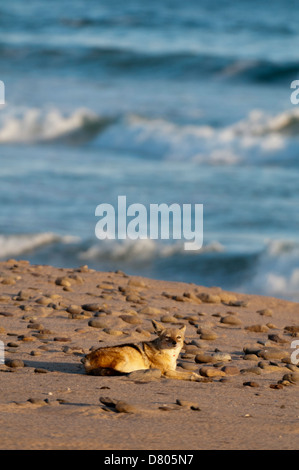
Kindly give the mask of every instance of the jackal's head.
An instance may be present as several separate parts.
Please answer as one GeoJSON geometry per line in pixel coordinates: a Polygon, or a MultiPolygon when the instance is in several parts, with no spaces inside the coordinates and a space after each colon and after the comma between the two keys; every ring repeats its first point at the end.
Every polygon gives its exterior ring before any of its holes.
{"type": "Polygon", "coordinates": [[[152,320],[152,323],[158,336],[159,342],[159,349],[176,349],[180,350],[183,346],[186,327],[185,325],[178,328],[166,328],[154,320],[152,320]]]}

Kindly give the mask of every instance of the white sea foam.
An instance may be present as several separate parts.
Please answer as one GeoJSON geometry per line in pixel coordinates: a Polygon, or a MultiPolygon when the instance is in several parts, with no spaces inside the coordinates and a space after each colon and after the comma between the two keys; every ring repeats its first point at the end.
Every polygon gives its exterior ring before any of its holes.
{"type": "Polygon", "coordinates": [[[43,246],[50,245],[56,243],[72,243],[78,241],[78,237],[68,236],[70,235],[62,236],[54,233],[48,232],[43,233],[29,234],[22,234],[0,235],[0,258],[4,259],[9,257],[18,256],[28,252],[33,251],[43,246]]]}
{"type": "Polygon", "coordinates": [[[46,110],[32,109],[19,111],[13,110],[3,115],[0,124],[0,143],[35,143],[59,140],[65,143],[75,144],[83,140],[92,141],[92,145],[99,146],[103,148],[119,150],[145,155],[151,155],[167,159],[190,159],[197,163],[224,164],[231,165],[240,162],[258,162],[281,153],[287,146],[289,137],[299,135],[299,108],[293,108],[275,115],[271,115],[259,110],[252,110],[248,116],[230,125],[222,127],[214,127],[203,123],[198,125],[178,124],[162,118],[158,119],[148,118],[135,115],[127,115],[116,119],[100,116],[89,109],[75,109],[72,113],[65,115],[57,109],[46,110]]]}
{"type": "Polygon", "coordinates": [[[299,110],[292,109],[273,116],[258,110],[252,111],[246,118],[227,126],[218,128],[206,125],[190,125],[176,124],[163,119],[151,119],[138,116],[130,116],[116,125],[110,127],[95,140],[95,144],[118,149],[125,149],[143,154],[151,154],[170,159],[191,159],[197,163],[224,164],[233,164],[243,161],[248,162],[262,160],[272,156],[286,148],[288,135],[299,135],[299,110]]]}
{"type": "Polygon", "coordinates": [[[99,127],[106,122],[95,113],[88,109],[78,109],[68,115],[62,114],[58,109],[54,109],[44,112],[39,109],[32,108],[22,112],[10,113],[4,116],[2,120],[2,124],[0,130],[0,143],[31,143],[55,140],[67,136],[71,136],[83,130],[89,131],[92,126],[99,127]]]}
{"type": "Polygon", "coordinates": [[[271,240],[267,242],[266,247],[257,264],[253,278],[239,289],[248,292],[277,297],[291,299],[295,301],[299,301],[299,246],[298,242],[291,240],[271,240]]]}
{"type": "Polygon", "coordinates": [[[217,242],[211,242],[210,244],[203,246],[200,250],[192,252],[184,249],[184,242],[163,243],[159,241],[150,239],[146,239],[130,240],[128,239],[123,241],[117,240],[105,240],[91,246],[86,250],[80,252],[79,257],[80,259],[91,260],[101,259],[122,260],[126,260],[134,262],[138,262],[146,260],[151,260],[158,257],[167,258],[177,254],[184,255],[201,254],[209,252],[220,252],[224,251],[224,246],[217,242]]]}

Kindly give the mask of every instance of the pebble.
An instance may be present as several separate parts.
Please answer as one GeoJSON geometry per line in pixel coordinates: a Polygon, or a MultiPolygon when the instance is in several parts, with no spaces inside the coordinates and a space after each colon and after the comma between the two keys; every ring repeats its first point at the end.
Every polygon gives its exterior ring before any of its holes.
{"type": "Polygon", "coordinates": [[[226,303],[232,302],[236,302],[237,300],[236,296],[232,294],[224,292],[221,292],[218,294],[221,300],[221,302],[226,303]]]}
{"type": "Polygon", "coordinates": [[[195,356],[195,362],[198,363],[214,363],[218,361],[211,355],[209,355],[202,353],[200,353],[195,356]]]}
{"type": "Polygon", "coordinates": [[[218,336],[217,335],[216,333],[215,333],[211,330],[204,328],[198,328],[197,333],[200,334],[200,338],[204,340],[216,340],[218,336]]]}
{"type": "Polygon", "coordinates": [[[38,316],[39,317],[44,317],[48,315],[53,312],[53,308],[51,307],[39,305],[35,306],[34,307],[34,314],[35,312],[38,316]]]}
{"type": "Polygon", "coordinates": [[[74,292],[74,291],[71,286],[64,286],[63,289],[63,291],[70,292],[74,292]]]}
{"type": "Polygon", "coordinates": [[[195,293],[191,292],[185,292],[184,291],[183,296],[198,304],[201,304],[202,302],[197,296],[195,293]]]}
{"type": "Polygon", "coordinates": [[[224,371],[221,370],[214,367],[202,366],[199,371],[202,376],[211,378],[214,377],[222,377],[226,375],[224,371]]]}
{"type": "Polygon", "coordinates": [[[115,410],[119,413],[134,413],[138,411],[136,407],[124,401],[117,401],[116,405],[115,406],[115,410]]]}
{"type": "Polygon", "coordinates": [[[299,326],[286,326],[285,325],[284,330],[290,333],[299,333],[299,326]]]}
{"type": "Polygon", "coordinates": [[[257,344],[253,344],[255,345],[245,345],[243,348],[244,353],[247,354],[257,354],[262,350],[261,345],[257,344]]]}
{"type": "Polygon", "coordinates": [[[250,302],[245,301],[241,301],[242,300],[238,301],[229,301],[228,304],[229,306],[240,307],[248,307],[249,303],[250,302]]]}
{"type": "Polygon", "coordinates": [[[176,295],[172,296],[172,299],[178,302],[190,302],[191,300],[187,297],[179,295],[176,295]]]}
{"type": "Polygon", "coordinates": [[[99,399],[100,402],[106,406],[113,408],[115,408],[115,407],[117,403],[119,401],[110,397],[105,397],[101,396],[99,399]]]}
{"type": "Polygon", "coordinates": [[[36,373],[48,373],[49,371],[43,368],[35,368],[34,371],[36,373]]]}
{"type": "Polygon", "coordinates": [[[235,375],[239,375],[240,371],[239,370],[236,366],[231,366],[231,365],[229,366],[224,366],[221,370],[227,375],[233,376],[235,375]]]}
{"type": "Polygon", "coordinates": [[[220,352],[216,352],[213,354],[213,358],[217,361],[228,362],[232,360],[230,354],[222,352],[218,351],[220,352]]]}
{"type": "Polygon", "coordinates": [[[80,272],[86,272],[84,273],[88,272],[92,272],[94,271],[90,269],[89,270],[88,265],[83,265],[79,267],[77,271],[80,272]]]}
{"type": "Polygon", "coordinates": [[[13,317],[14,316],[13,313],[9,312],[0,312],[0,315],[6,317],[13,317]]]}
{"type": "MultiPolygon", "coordinates": [[[[105,305],[107,304],[104,304],[99,310],[99,311],[94,314],[95,317],[107,315],[112,315],[114,313],[116,316],[117,312],[114,312],[105,305]]],[[[89,314],[91,313],[89,312],[88,312],[89,314]]]]}
{"type": "Polygon", "coordinates": [[[40,356],[41,354],[41,352],[37,350],[32,350],[30,353],[31,356],[40,356]]]}
{"type": "Polygon", "coordinates": [[[71,306],[67,307],[66,311],[69,313],[74,314],[79,314],[83,311],[82,310],[81,306],[75,305],[69,305],[71,306]]]}
{"type": "Polygon", "coordinates": [[[107,322],[101,320],[95,319],[93,319],[88,322],[88,326],[95,328],[107,328],[107,322]]]}
{"type": "Polygon", "coordinates": [[[21,301],[25,300],[29,300],[32,296],[33,295],[32,291],[28,290],[24,289],[26,290],[21,290],[17,295],[17,300],[21,301]]]}
{"type": "Polygon", "coordinates": [[[277,365],[269,364],[265,363],[261,362],[263,363],[259,363],[258,367],[260,367],[263,371],[268,372],[275,372],[281,369],[282,368],[277,365]]]}
{"type": "Polygon", "coordinates": [[[268,337],[270,340],[276,343],[277,343],[281,344],[286,343],[290,342],[280,336],[276,334],[269,334],[268,337]]]}
{"type": "Polygon", "coordinates": [[[258,313],[262,316],[266,316],[271,317],[273,315],[273,311],[270,309],[265,308],[267,309],[258,310],[257,313],[258,313]]]}
{"type": "Polygon", "coordinates": [[[259,387],[259,384],[253,381],[247,381],[249,382],[245,382],[244,381],[243,386],[255,387],[259,387]]]}
{"type": "Polygon", "coordinates": [[[266,325],[256,324],[254,325],[253,325],[245,327],[245,331],[246,330],[251,332],[264,333],[268,331],[268,327],[266,325]]]}
{"type": "Polygon", "coordinates": [[[101,309],[102,305],[101,305],[97,303],[91,303],[89,304],[84,304],[82,305],[82,309],[85,310],[93,312],[98,311],[101,309]]]}
{"type": "Polygon", "coordinates": [[[55,280],[55,284],[60,286],[67,287],[71,287],[71,282],[69,278],[65,277],[59,277],[55,280]]]}
{"type": "Polygon", "coordinates": [[[161,295],[167,298],[170,298],[170,300],[173,296],[174,295],[167,292],[163,291],[161,295]]]}
{"type": "Polygon", "coordinates": [[[199,350],[202,346],[202,343],[198,340],[192,340],[190,343],[190,345],[197,347],[199,350]]]}
{"type": "Polygon", "coordinates": [[[260,357],[266,360],[282,360],[283,358],[288,356],[288,353],[285,351],[279,349],[273,348],[272,349],[268,348],[258,352],[258,357],[260,357]]]}
{"type": "Polygon", "coordinates": [[[242,322],[239,318],[234,315],[227,315],[229,316],[222,317],[220,321],[221,323],[236,326],[238,326],[242,324],[242,322]]]}
{"type": "Polygon", "coordinates": [[[195,355],[200,353],[200,346],[196,344],[197,345],[193,344],[188,345],[184,344],[183,349],[186,352],[184,353],[195,355]]]}
{"type": "Polygon", "coordinates": [[[207,303],[220,303],[221,301],[221,299],[219,295],[212,294],[206,293],[201,293],[197,295],[199,296],[198,297],[202,302],[207,303]]]}
{"type": "Polygon", "coordinates": [[[195,355],[196,354],[188,353],[181,353],[180,355],[181,359],[187,359],[185,360],[192,359],[193,359],[195,355]]]}
{"type": "Polygon", "coordinates": [[[138,295],[130,294],[126,296],[126,300],[127,302],[138,303],[136,304],[140,303],[140,297],[138,295]]]}
{"type": "Polygon", "coordinates": [[[7,285],[13,285],[17,282],[16,281],[13,277],[8,277],[4,278],[1,282],[2,284],[7,285]]]}
{"type": "Polygon", "coordinates": [[[243,356],[243,360],[245,360],[258,361],[259,359],[257,355],[255,354],[246,354],[243,356]]]}
{"type": "Polygon", "coordinates": [[[83,284],[84,282],[83,278],[78,274],[70,274],[69,277],[69,279],[73,280],[77,283],[79,284],[83,284]]]}
{"type": "Polygon", "coordinates": [[[161,310],[157,308],[148,306],[146,307],[145,307],[140,310],[139,311],[140,314],[151,315],[157,315],[161,314],[161,310]]]}
{"type": "Polygon", "coordinates": [[[53,340],[57,342],[68,342],[72,341],[72,339],[68,337],[54,337],[54,339],[53,340]]]}
{"type": "Polygon", "coordinates": [[[40,330],[44,329],[43,325],[39,323],[29,323],[27,326],[28,329],[40,330]]]}
{"type": "Polygon", "coordinates": [[[10,296],[6,295],[0,295],[0,302],[9,302],[11,300],[10,296]]]}
{"type": "Polygon", "coordinates": [[[282,389],[284,388],[282,384],[270,384],[270,388],[273,389],[282,389]]]}
{"type": "Polygon", "coordinates": [[[177,323],[178,321],[174,316],[166,315],[165,315],[161,317],[160,321],[164,323],[177,323]]]}
{"type": "Polygon", "coordinates": [[[5,361],[5,365],[12,368],[21,368],[25,366],[24,362],[22,360],[18,359],[6,359],[5,361]]]}
{"type": "Polygon", "coordinates": [[[49,305],[47,304],[51,303],[51,299],[48,297],[42,296],[44,297],[41,297],[35,300],[36,303],[42,305],[49,305]]]}
{"type": "MultiPolygon", "coordinates": [[[[298,372],[298,370],[297,366],[291,363],[287,364],[286,368],[287,368],[292,371],[294,372],[298,372]]],[[[291,362],[291,359],[290,358],[286,358],[289,359],[291,362]]],[[[284,362],[286,361],[281,361],[284,362]]]]}
{"type": "Polygon", "coordinates": [[[293,384],[298,384],[299,382],[299,372],[295,373],[289,373],[284,375],[282,379],[284,382],[285,380],[293,384]]]}
{"type": "Polygon", "coordinates": [[[142,322],[142,320],[138,317],[134,315],[119,315],[119,316],[124,322],[135,325],[140,325],[142,322]]]}
{"type": "Polygon", "coordinates": [[[193,315],[190,315],[184,316],[180,314],[176,314],[173,316],[177,319],[183,319],[187,321],[191,324],[193,325],[197,323],[195,322],[198,322],[198,316],[197,314],[193,315]]]}
{"type": "Polygon", "coordinates": [[[103,331],[107,334],[115,336],[119,336],[123,335],[123,332],[121,330],[117,330],[110,328],[104,328],[103,331]]]}
{"type": "Polygon", "coordinates": [[[144,281],[136,279],[130,279],[128,282],[127,286],[132,286],[142,288],[148,288],[148,286],[144,281]]]}
{"type": "Polygon", "coordinates": [[[32,311],[32,306],[30,305],[20,305],[19,308],[24,311],[32,311]]]}

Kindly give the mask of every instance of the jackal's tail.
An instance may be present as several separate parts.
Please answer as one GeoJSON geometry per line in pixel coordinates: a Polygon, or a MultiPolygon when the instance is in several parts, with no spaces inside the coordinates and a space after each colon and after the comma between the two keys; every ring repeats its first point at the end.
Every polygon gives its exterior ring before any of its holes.
{"type": "Polygon", "coordinates": [[[90,361],[87,355],[81,359],[81,363],[83,363],[85,370],[88,375],[101,376],[110,376],[121,375],[125,375],[125,374],[108,367],[100,367],[96,368],[92,366],[90,361]]]}

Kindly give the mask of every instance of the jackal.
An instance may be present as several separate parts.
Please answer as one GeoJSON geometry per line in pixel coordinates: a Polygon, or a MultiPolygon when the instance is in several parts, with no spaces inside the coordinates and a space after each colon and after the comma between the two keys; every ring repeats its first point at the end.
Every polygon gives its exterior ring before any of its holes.
{"type": "Polygon", "coordinates": [[[176,362],[184,343],[184,338],[186,327],[185,325],[178,328],[165,328],[157,322],[152,320],[155,331],[158,337],[152,341],[119,345],[110,347],[101,347],[86,355],[82,362],[83,362],[87,373],[93,375],[116,375],[129,373],[136,370],[153,368],[160,369],[163,375],[171,378],[185,380],[200,381],[201,377],[197,373],[186,371],[176,371],[176,362]]]}

